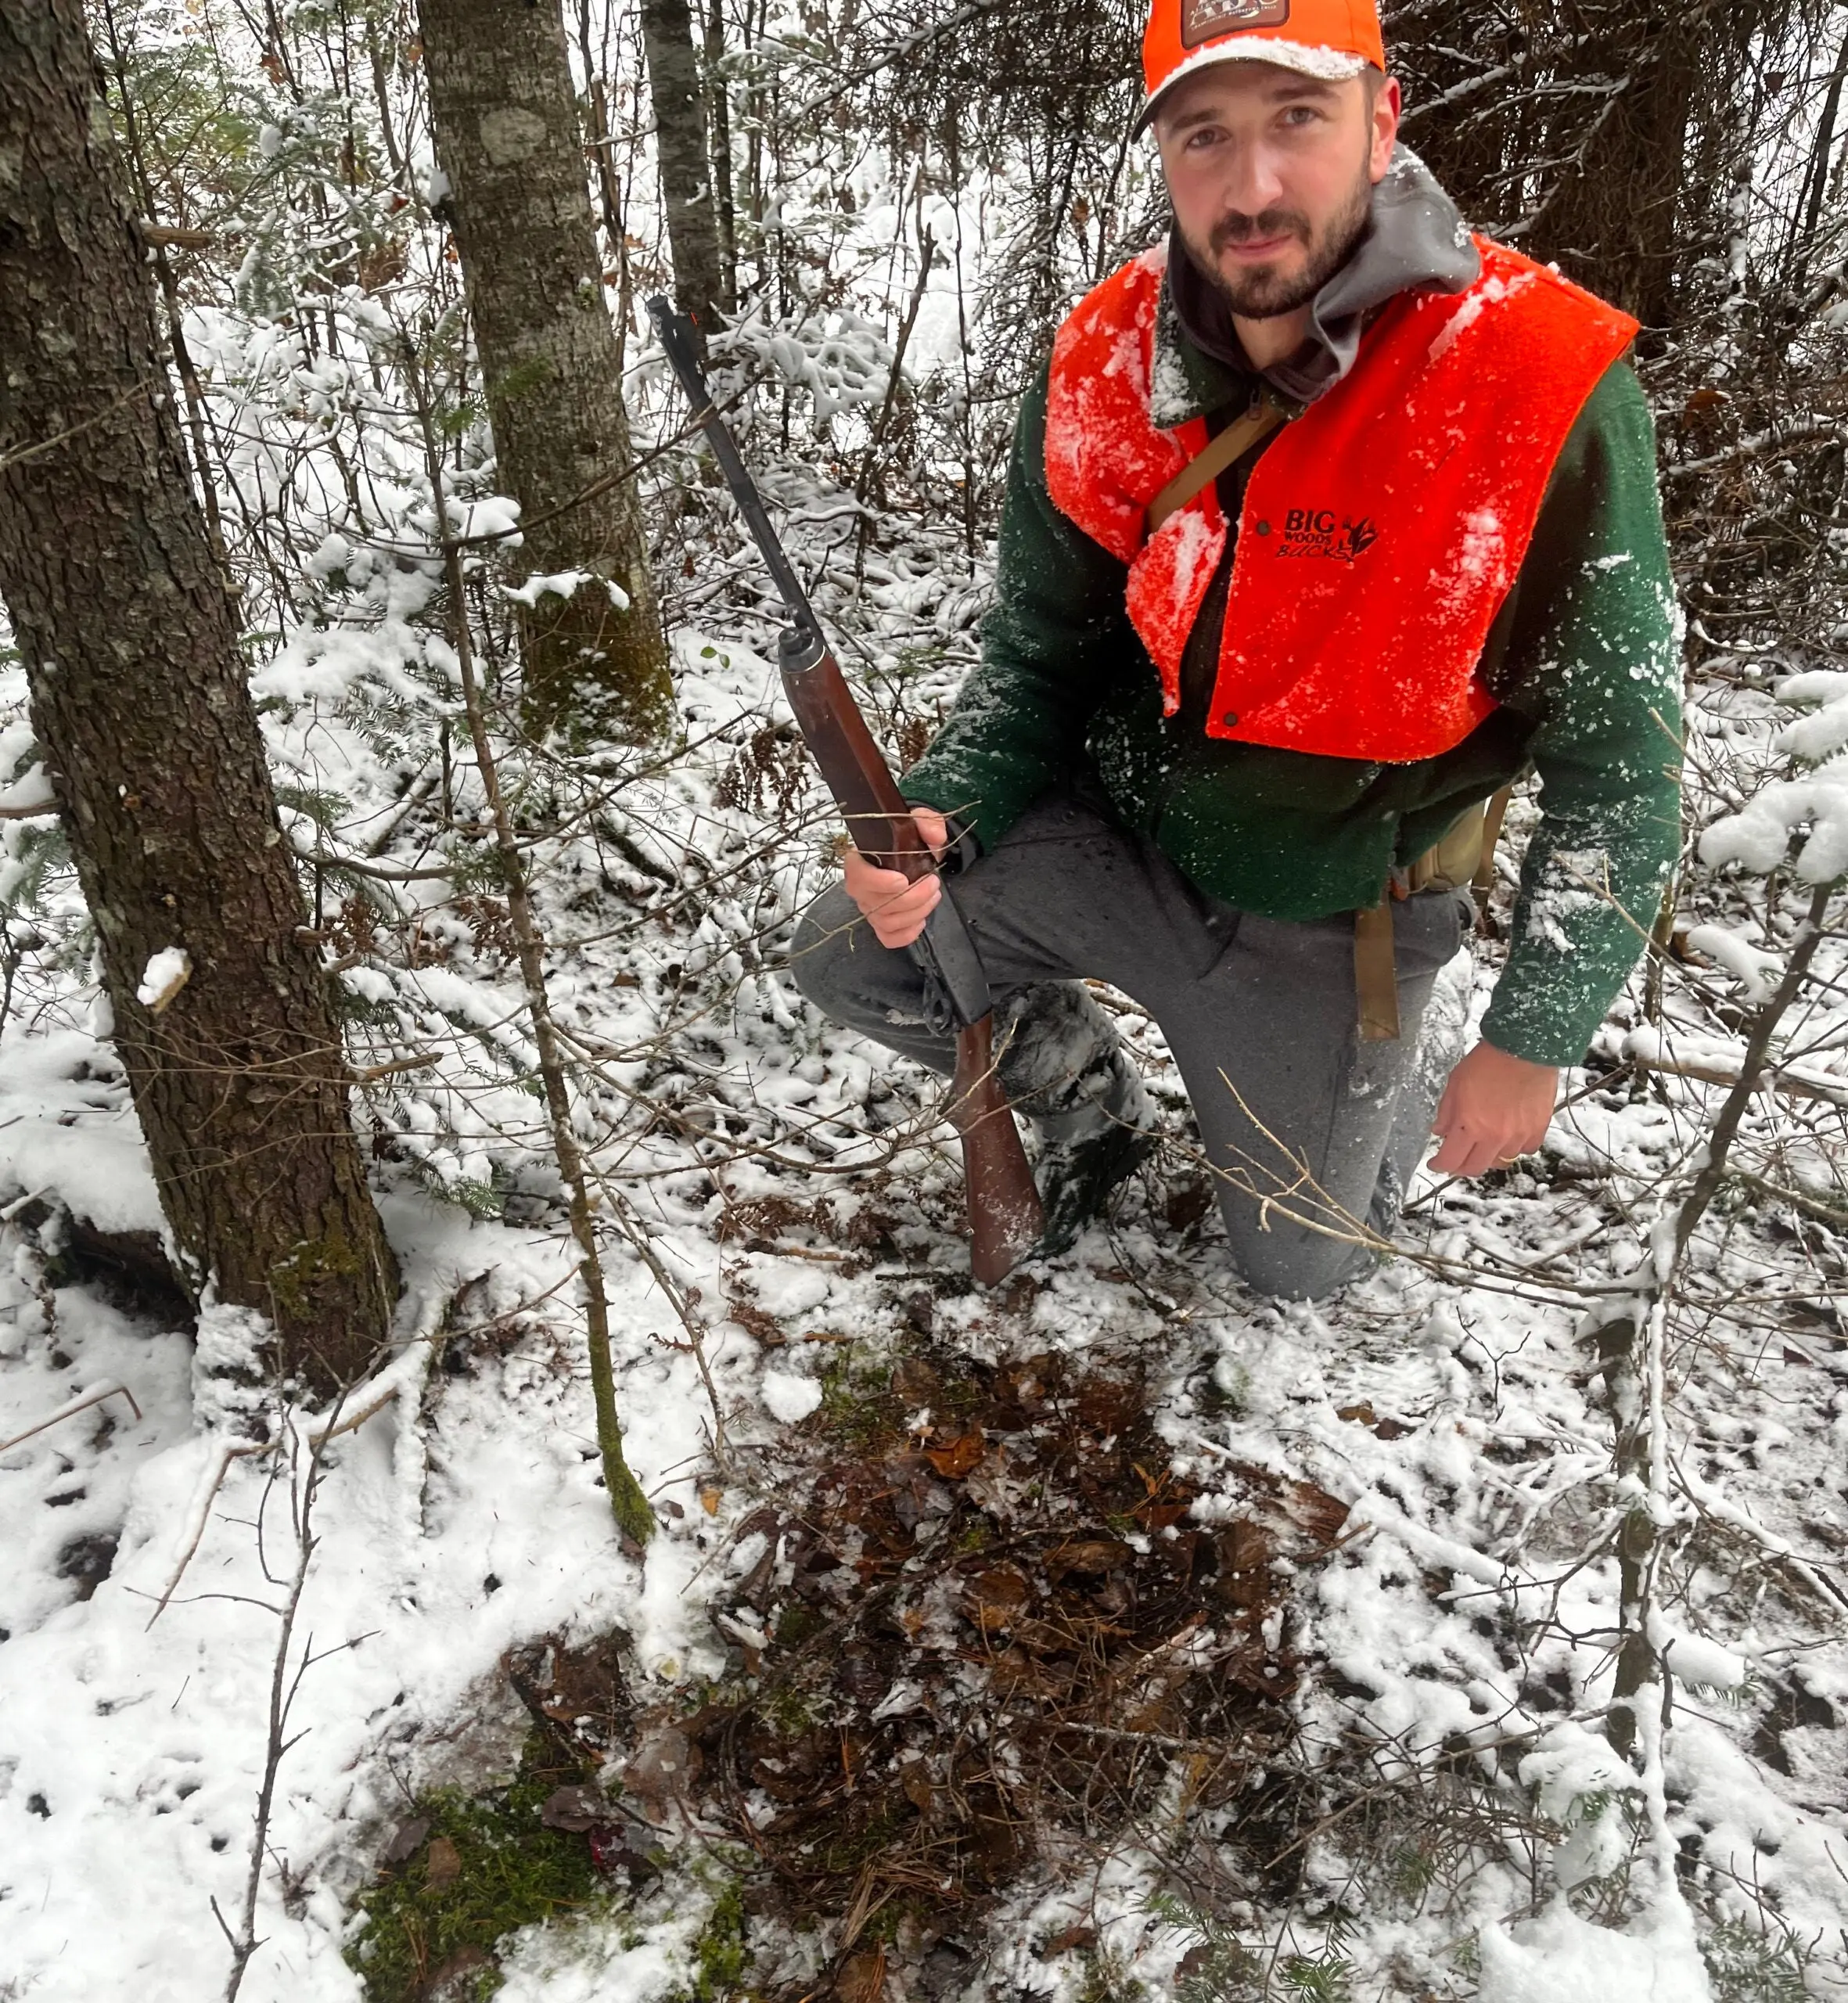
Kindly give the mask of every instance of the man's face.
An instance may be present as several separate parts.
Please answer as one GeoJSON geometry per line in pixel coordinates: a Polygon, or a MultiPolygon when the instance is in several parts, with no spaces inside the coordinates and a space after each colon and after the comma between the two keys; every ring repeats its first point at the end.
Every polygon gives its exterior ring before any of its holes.
{"type": "Polygon", "coordinates": [[[1287,315],[1307,304],[1350,254],[1368,224],[1372,189],[1385,174],[1397,131],[1400,102],[1398,84],[1357,77],[1332,83],[1259,60],[1234,60],[1211,66],[1174,86],[1158,110],[1154,127],[1181,236],[1201,270],[1224,295],[1236,316],[1256,320],[1287,315]]]}

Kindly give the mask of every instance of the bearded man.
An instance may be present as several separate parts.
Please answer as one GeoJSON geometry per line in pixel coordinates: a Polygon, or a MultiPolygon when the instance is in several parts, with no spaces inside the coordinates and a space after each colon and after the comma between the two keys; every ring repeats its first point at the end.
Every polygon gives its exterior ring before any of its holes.
{"type": "MultiPolygon", "coordinates": [[[[1477,1176],[1541,1145],[1565,1066],[1577,1063],[1634,963],[1678,849],[1679,645],[1646,405],[1625,357],[1637,324],[1558,275],[1469,232],[1422,164],[1397,141],[1401,107],[1372,0],[1155,0],[1144,45],[1146,104],[1174,213],[1170,239],[1098,286],[1068,318],[1019,412],[982,662],[904,789],[980,949],[1006,1031],[1000,1080],[1041,1131],[1048,1251],[1063,1249],[1154,1144],[1149,1097],[1087,980],[1122,990],[1157,1021],[1188,1089],[1238,1264],[1260,1293],[1319,1298],[1368,1266],[1436,1127],[1437,1171],[1477,1176]],[[1503,972],[1474,1047],[1455,1065],[1426,1009],[1475,912],[1468,886],[1484,847],[1484,803],[1529,769],[1541,786],[1503,972]]],[[[943,892],[853,858],[800,930],[793,966],[802,990],[829,1015],[944,1073],[953,1060],[905,947],[943,892]]]]}

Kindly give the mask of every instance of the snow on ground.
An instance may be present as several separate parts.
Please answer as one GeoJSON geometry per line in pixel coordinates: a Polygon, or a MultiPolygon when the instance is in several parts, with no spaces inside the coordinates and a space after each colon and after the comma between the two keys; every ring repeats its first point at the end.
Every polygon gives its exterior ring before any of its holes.
{"type": "MultiPolygon", "coordinates": [[[[1221,1917],[1285,1967],[1343,1962],[1356,1996],[1527,1998],[1847,1996],[1848,1664],[1840,1624],[1848,1527],[1848,1352],[1839,1314],[1839,1240],[1788,1210],[1723,1207],[1696,1257],[1699,1302],[1677,1325],[1673,1367],[1681,1515],[1658,1636],[1680,1676],[1666,1742],[1664,1824],[1709,1951],[1632,1838],[1647,1804],[1608,1746],[1622,1504],[1584,1314],[1631,1280],[1664,1175],[1684,1173],[1719,1095],[1701,1082],[1573,1073],[1545,1156],[1483,1185],[1422,1187],[1404,1236],[1428,1264],[1397,1263],[1321,1310],[1255,1303],[1228,1268],[1216,1230],[1167,1206],[1188,1174],[1183,1106],[1155,1028],[1127,1007],[1120,1019],[1158,1088],[1174,1145],[1114,1220],[998,1309],[946,1283],[962,1270],[954,1173],[918,1073],[816,1021],[775,970],[790,917],[822,879],[824,840],[764,656],[720,633],[679,645],[689,759],[584,815],[536,856],[562,1022],[578,1041],[582,1120],[605,1191],[619,1386],[633,1462],[663,1516],[644,1569],[617,1551],[599,1483],[572,1258],[534,1115],[516,981],[490,909],[380,890],[376,938],[330,897],[365,1062],[433,1050],[433,1070],[372,1090],[365,1117],[391,1144],[383,1206],[407,1278],[397,1397],[328,1451],[287,1676],[293,1693],[246,1998],[330,2003],[362,1994],[343,1957],[358,1893],[419,1787],[506,1770],[517,1735],[498,1665],[517,1643],[624,1629],[638,1698],[665,1702],[741,1671],[740,1638],[706,1617],[738,1558],[728,1541],[812,1440],[830,1361],[890,1367],[918,1288],[937,1289],[934,1339],[991,1361],[1051,1347],[1145,1370],[1173,1464],[1203,1491],[1196,1519],[1235,1515],[1249,1469],[1314,1484],[1349,1511],[1338,1549],[1294,1580],[1293,1641],[1315,1666],[1298,1703],[1304,1766],[1366,1775],[1392,1813],[1342,1812],[1305,1847],[1294,1913],[1249,1887],[1221,1917]],[[699,1328],[735,1468],[706,1508],[716,1419],[685,1331],[699,1328]]],[[[222,1455],[185,1336],[115,1292],[84,1243],[159,1227],[145,1160],[113,1060],[86,1027],[84,983],[68,969],[0,1041],[0,1440],[109,1386],[121,1390],[0,1454],[0,1998],[216,1996],[228,1960],[214,1908],[239,1909],[266,1746],[281,1598],[300,1552],[286,1463],[222,1455]]],[[[987,1962],[948,1990],[901,1969],[908,1996],[1096,1998],[1131,1980],[1166,1996],[1201,1936],[1153,1898],[1208,1868],[1213,1833],[1181,1819],[1030,1868],[990,1923],[987,1962]]],[[[505,1996],[517,2003],[684,1995],[717,1880],[695,1830],[657,1889],[608,1916],[536,1931],[506,1952],[505,1996]]],[[[350,707],[365,662],[328,646],[313,699],[270,720],[284,765],[346,796],[345,821],[295,830],[306,849],[396,815],[386,855],[415,866],[450,850],[427,783],[372,750],[350,707]]],[[[942,600],[875,556],[859,628],[886,699],[927,718],[954,683],[964,642],[944,635],[921,673],[901,654],[942,600]]],[[[1831,1118],[1766,1105],[1749,1126],[1752,1161],[1826,1193],[1831,1118]]],[[[1678,1030],[1723,1038],[1731,1029],[1684,999],[1678,1030]]],[[[1826,1008],[1803,1034],[1834,1063],[1826,1008]]]]}

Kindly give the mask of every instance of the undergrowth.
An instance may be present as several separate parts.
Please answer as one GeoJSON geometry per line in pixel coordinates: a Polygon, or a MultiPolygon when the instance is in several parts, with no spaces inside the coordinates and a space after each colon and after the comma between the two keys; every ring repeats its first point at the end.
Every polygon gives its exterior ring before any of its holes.
{"type": "MultiPolygon", "coordinates": [[[[424,2003],[440,1989],[442,2003],[484,2003],[502,1987],[496,1945],[520,1928],[581,1912],[607,1897],[583,1834],[544,1826],[541,1810],[555,1789],[589,1779],[591,1770],[550,1732],[535,1728],[530,1733],[513,1782],[472,1796],[456,1789],[436,1789],[418,1798],[407,1832],[421,1832],[414,1852],[385,1870],[357,1902],[365,1919],[347,1949],[347,1959],[361,1980],[369,2003],[424,2003]]],[[[699,2003],[710,2003],[708,1990],[699,1987],[699,2003]]]]}

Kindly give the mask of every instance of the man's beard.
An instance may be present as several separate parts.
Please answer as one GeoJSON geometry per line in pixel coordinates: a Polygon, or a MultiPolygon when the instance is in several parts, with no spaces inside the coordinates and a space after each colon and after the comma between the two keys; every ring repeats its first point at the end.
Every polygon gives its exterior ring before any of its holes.
{"type": "Polygon", "coordinates": [[[1254,217],[1235,214],[1222,218],[1213,227],[1208,246],[1199,245],[1183,229],[1183,240],[1198,270],[1240,318],[1259,320],[1288,315],[1308,304],[1349,259],[1369,225],[1372,189],[1371,178],[1363,175],[1349,204],[1317,234],[1307,218],[1297,210],[1272,207],[1254,217]],[[1307,246],[1307,263],[1294,277],[1274,268],[1261,268],[1229,276],[1218,262],[1218,253],[1233,244],[1278,236],[1291,236],[1307,246]]]}

